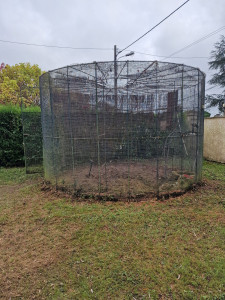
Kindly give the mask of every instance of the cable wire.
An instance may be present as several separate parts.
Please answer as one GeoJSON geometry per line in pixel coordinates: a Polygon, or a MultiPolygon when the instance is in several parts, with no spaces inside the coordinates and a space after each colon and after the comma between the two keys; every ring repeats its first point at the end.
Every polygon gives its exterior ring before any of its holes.
{"type": "MultiPolygon", "coordinates": [[[[210,57],[201,56],[197,57],[188,57],[174,56],[174,55],[179,53],[195,45],[216,34],[225,29],[225,26],[223,26],[210,33],[191,43],[175,52],[174,52],[170,55],[169,56],[155,55],[147,53],[139,52],[140,51],[131,50],[134,51],[136,53],[140,54],[147,55],[155,57],[160,57],[166,59],[171,57],[175,58],[184,59],[194,59],[194,58],[198,59],[200,58],[209,59],[210,57]]],[[[129,50],[124,50],[127,51],[131,51],[129,50]]]]}
{"type": "MultiPolygon", "coordinates": [[[[184,59],[198,59],[200,58],[209,59],[209,57],[203,56],[198,56],[194,57],[196,56],[190,57],[184,57],[180,56],[174,57],[173,55],[173,58],[184,59]]],[[[141,52],[133,50],[135,53],[140,54],[151,56],[156,57],[166,58],[168,56],[162,55],[157,55],[146,53],[141,52]]]]}
{"type": "Polygon", "coordinates": [[[216,88],[220,88],[217,86],[213,86],[208,88],[204,91],[206,91],[216,88]]]}
{"type": "Polygon", "coordinates": [[[158,23],[145,33],[133,42],[124,48],[120,51],[119,52],[118,54],[122,52],[138,41],[152,31],[167,19],[177,11],[181,8],[188,2],[191,0],[186,0],[188,1],[185,1],[182,5],[177,8],[162,20],[158,23]]]}
{"type": "Polygon", "coordinates": [[[195,45],[216,34],[225,29],[225,26],[223,26],[219,28],[203,37],[191,43],[177,51],[174,52],[170,55],[164,58],[166,59],[172,57],[177,54],[195,45]]]}
{"type": "Polygon", "coordinates": [[[86,47],[78,47],[64,46],[48,45],[42,44],[38,44],[22,42],[13,41],[5,40],[0,40],[0,42],[5,43],[15,44],[31,46],[43,47],[52,48],[68,49],[77,50],[113,50],[113,48],[102,48],[86,47]]]}

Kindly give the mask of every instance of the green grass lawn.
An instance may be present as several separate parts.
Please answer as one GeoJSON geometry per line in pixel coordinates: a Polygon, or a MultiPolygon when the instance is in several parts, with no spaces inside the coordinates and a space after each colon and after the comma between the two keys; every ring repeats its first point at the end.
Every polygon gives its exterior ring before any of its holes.
{"type": "Polygon", "coordinates": [[[203,185],[179,197],[163,201],[148,199],[137,203],[115,202],[78,202],[49,191],[41,190],[41,178],[37,175],[27,176],[23,168],[0,169],[0,298],[5,299],[190,299],[225,299],[225,165],[208,162],[204,162],[203,185]]]}

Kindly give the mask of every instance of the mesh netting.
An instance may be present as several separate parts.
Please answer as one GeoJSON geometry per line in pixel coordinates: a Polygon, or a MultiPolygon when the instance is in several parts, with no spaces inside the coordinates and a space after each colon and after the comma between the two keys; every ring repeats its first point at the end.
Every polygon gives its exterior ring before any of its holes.
{"type": "Polygon", "coordinates": [[[104,195],[120,197],[133,197],[142,195],[168,193],[186,190],[192,183],[201,180],[203,132],[203,113],[205,76],[200,70],[187,66],[163,62],[119,61],[115,66],[114,62],[103,62],[87,64],[74,65],[44,73],[40,79],[44,160],[45,178],[59,187],[63,186],[72,190],[79,195],[104,195]]]}
{"type": "Polygon", "coordinates": [[[42,141],[41,118],[41,112],[26,112],[22,112],[23,133],[24,153],[26,173],[41,173],[43,170],[43,152],[42,141]]]}

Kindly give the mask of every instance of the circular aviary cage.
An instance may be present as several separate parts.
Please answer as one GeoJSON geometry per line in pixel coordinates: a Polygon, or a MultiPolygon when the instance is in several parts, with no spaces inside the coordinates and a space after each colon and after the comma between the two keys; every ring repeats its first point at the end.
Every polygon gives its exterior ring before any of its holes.
{"type": "Polygon", "coordinates": [[[154,61],[120,61],[118,62],[97,62],[86,64],[73,65],[47,72],[40,77],[43,142],[43,154],[45,178],[58,187],[72,190],[75,194],[84,196],[105,195],[109,197],[138,197],[151,194],[169,194],[175,192],[182,192],[201,179],[203,135],[204,101],[205,75],[198,69],[180,64],[154,61]]]}

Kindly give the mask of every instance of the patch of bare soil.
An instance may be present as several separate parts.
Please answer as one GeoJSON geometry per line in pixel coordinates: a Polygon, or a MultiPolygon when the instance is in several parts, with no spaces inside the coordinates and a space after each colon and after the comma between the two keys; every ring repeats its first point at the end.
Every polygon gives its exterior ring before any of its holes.
{"type": "Polygon", "coordinates": [[[97,199],[101,200],[102,199],[115,201],[129,198],[130,199],[139,199],[145,197],[155,196],[160,194],[162,197],[166,197],[170,195],[180,195],[190,188],[194,181],[194,175],[190,173],[182,172],[177,168],[165,166],[165,161],[148,160],[142,160],[140,161],[131,161],[127,162],[115,161],[110,161],[109,163],[98,166],[92,163],[76,166],[74,171],[63,172],[57,179],[57,184],[58,190],[73,194],[76,198],[97,199]]]}
{"type": "Polygon", "coordinates": [[[145,160],[141,161],[120,162],[114,161],[99,166],[90,164],[85,164],[81,166],[77,166],[75,169],[74,174],[70,171],[59,176],[58,181],[58,186],[69,186],[82,193],[100,193],[122,197],[130,195],[132,196],[154,193],[156,189],[157,181],[161,181],[170,176],[172,169],[170,168],[165,169],[163,166],[159,166],[157,173],[156,162],[145,160]]]}

